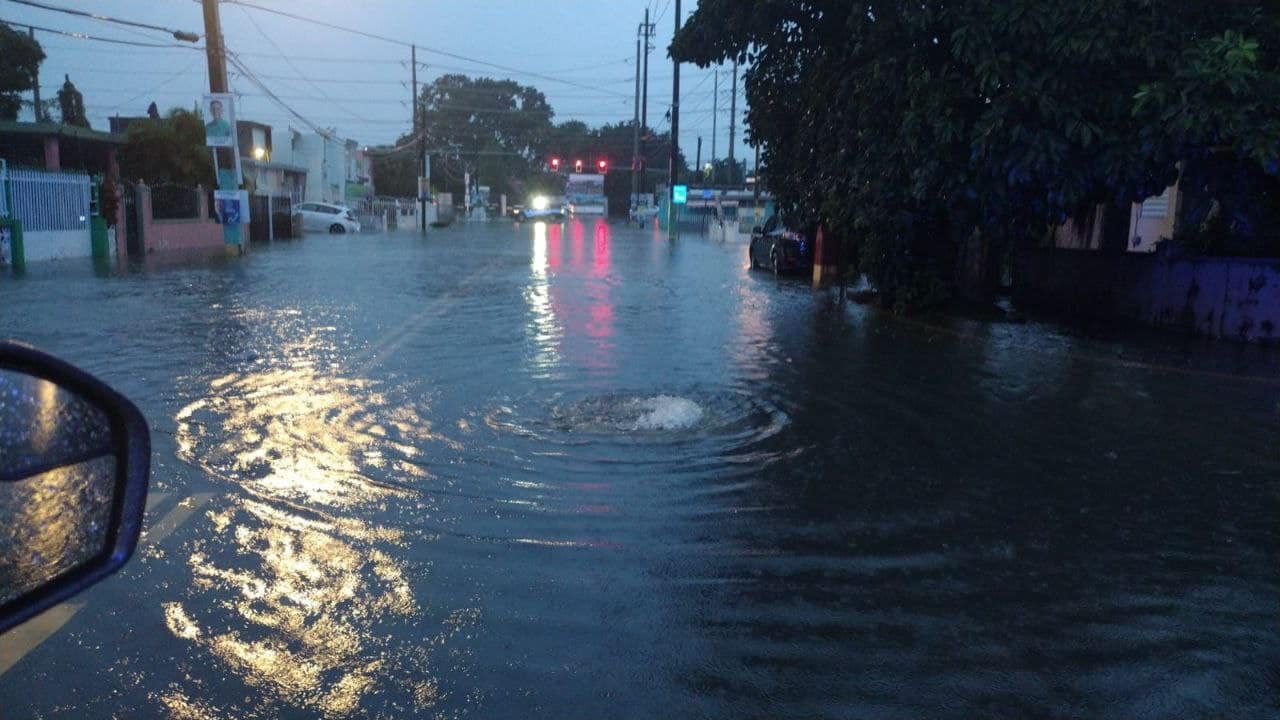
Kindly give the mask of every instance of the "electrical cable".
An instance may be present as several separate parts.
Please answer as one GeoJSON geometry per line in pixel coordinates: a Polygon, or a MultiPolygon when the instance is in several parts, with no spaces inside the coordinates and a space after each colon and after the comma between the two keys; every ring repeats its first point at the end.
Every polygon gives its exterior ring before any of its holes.
{"type": "Polygon", "coordinates": [[[249,22],[268,43],[279,52],[286,63],[297,74],[298,78],[306,82],[328,102],[338,109],[356,120],[367,121],[368,119],[360,116],[329,96],[323,89],[303,77],[301,72],[287,56],[283,55],[283,51],[278,45],[258,24],[245,8],[241,7],[241,11],[249,22]]]}
{"type": "MultiPolygon", "coordinates": [[[[235,4],[313,24],[327,28],[405,47],[415,47],[426,52],[443,56],[474,64],[514,73],[518,73],[552,82],[594,90],[605,90],[574,81],[482,60],[428,46],[338,25],[241,0],[221,0],[226,4],[235,4]]],[[[615,94],[624,97],[631,96],[617,91],[615,94]]]]}
{"type": "Polygon", "coordinates": [[[139,22],[110,17],[76,9],[53,5],[33,0],[8,0],[12,2],[51,11],[63,13],[121,25],[159,31],[170,35],[176,39],[194,43],[201,39],[202,35],[139,22]]]}
{"type": "Polygon", "coordinates": [[[12,26],[37,30],[79,39],[133,46],[137,47],[160,48],[178,48],[194,50],[203,52],[205,48],[201,46],[187,45],[175,43],[149,43],[113,38],[108,38],[77,32],[61,30],[8,20],[0,18],[0,23],[12,26]]]}

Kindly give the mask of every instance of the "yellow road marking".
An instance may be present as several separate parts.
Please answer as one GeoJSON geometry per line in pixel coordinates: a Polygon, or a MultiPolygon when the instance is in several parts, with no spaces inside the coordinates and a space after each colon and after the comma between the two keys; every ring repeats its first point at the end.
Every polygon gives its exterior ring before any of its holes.
{"type": "MultiPolygon", "coordinates": [[[[86,603],[82,601],[60,603],[30,620],[0,635],[0,677],[4,674],[25,656],[59,631],[86,603]]],[[[144,531],[143,542],[153,546],[173,533],[213,496],[210,492],[191,496],[179,503],[160,519],[144,531]]],[[[147,499],[147,512],[152,512],[172,493],[150,493],[147,499]]]]}
{"type": "Polygon", "coordinates": [[[34,649],[54,634],[78,611],[84,606],[84,602],[70,602],[57,605],[0,636],[0,675],[2,675],[21,660],[29,652],[34,649]]]}
{"type": "Polygon", "coordinates": [[[189,497],[178,504],[156,523],[144,531],[143,538],[148,544],[154,544],[162,541],[180,527],[199,507],[207,502],[214,496],[210,493],[201,493],[189,497]]]}

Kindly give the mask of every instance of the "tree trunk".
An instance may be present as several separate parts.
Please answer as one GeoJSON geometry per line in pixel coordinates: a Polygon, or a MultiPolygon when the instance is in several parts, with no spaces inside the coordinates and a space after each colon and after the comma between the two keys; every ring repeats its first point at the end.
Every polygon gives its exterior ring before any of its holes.
{"type": "Polygon", "coordinates": [[[959,241],[957,251],[955,285],[957,295],[962,301],[980,304],[989,304],[995,300],[998,281],[998,253],[994,252],[989,235],[976,230],[970,232],[959,241]]]}
{"type": "Polygon", "coordinates": [[[1128,250],[1132,225],[1132,206],[1113,202],[1105,205],[1101,209],[1103,228],[1100,251],[1105,254],[1122,256],[1128,250]]]}

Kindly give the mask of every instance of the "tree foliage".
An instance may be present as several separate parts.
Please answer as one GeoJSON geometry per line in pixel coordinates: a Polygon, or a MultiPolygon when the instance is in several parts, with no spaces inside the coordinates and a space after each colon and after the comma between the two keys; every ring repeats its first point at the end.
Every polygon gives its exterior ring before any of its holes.
{"type": "Polygon", "coordinates": [[[86,128],[90,127],[86,114],[82,95],[71,81],[68,74],[63,84],[57,93],[61,116],[61,120],[63,124],[86,128]]]}
{"type": "Polygon", "coordinates": [[[911,284],[923,273],[953,279],[964,248],[977,236],[987,249],[986,278],[993,278],[999,258],[1067,218],[1081,217],[1100,204],[1126,205],[1158,192],[1178,178],[1180,162],[1226,149],[1273,170],[1277,132],[1274,91],[1277,19],[1273,1],[1206,3],[1195,0],[957,0],[943,3],[825,0],[703,0],[671,48],[678,58],[704,65],[731,59],[747,62],[748,138],[763,145],[764,179],[781,203],[803,217],[823,220],[837,235],[855,243],[864,268],[887,290],[911,284]]]}
{"type": "Polygon", "coordinates": [[[429,148],[450,151],[441,153],[441,160],[433,165],[433,171],[461,182],[463,173],[468,172],[497,180],[489,184],[499,187],[511,178],[526,175],[534,165],[537,154],[551,128],[554,112],[541,91],[512,81],[487,78],[470,78],[464,75],[451,74],[442,76],[423,88],[420,95],[422,117],[429,148]],[[449,158],[455,152],[470,159],[466,164],[452,162],[449,158]]]}
{"type": "Polygon", "coordinates": [[[167,183],[189,186],[202,185],[209,187],[216,185],[211,157],[206,142],[204,120],[198,112],[174,107],[165,117],[157,119],[138,119],[129,125],[127,145],[120,151],[119,158],[122,177],[135,181],[142,181],[153,185],[167,183]]]}
{"type": "Polygon", "coordinates": [[[15,121],[22,104],[21,93],[31,90],[41,62],[46,58],[40,44],[27,35],[0,23],[0,120],[15,121]]]}
{"type": "MultiPolygon", "coordinates": [[[[594,172],[597,160],[605,159],[612,169],[605,182],[611,208],[627,208],[631,182],[630,168],[634,137],[632,124],[625,122],[594,128],[575,120],[554,124],[554,111],[541,91],[509,80],[475,79],[460,75],[444,75],[422,89],[420,94],[425,143],[431,155],[433,190],[461,195],[465,173],[518,203],[535,194],[556,195],[563,191],[564,178],[547,171],[551,157],[562,158],[562,172],[571,171],[574,160],[583,159],[585,172],[594,172]]],[[[416,196],[418,169],[413,135],[404,135],[394,147],[373,150],[373,181],[380,195],[416,196]]],[[[656,181],[667,177],[671,138],[647,128],[643,130],[647,172],[640,187],[651,192],[656,181]]],[[[682,169],[687,172],[683,155],[679,156],[682,169]]]]}

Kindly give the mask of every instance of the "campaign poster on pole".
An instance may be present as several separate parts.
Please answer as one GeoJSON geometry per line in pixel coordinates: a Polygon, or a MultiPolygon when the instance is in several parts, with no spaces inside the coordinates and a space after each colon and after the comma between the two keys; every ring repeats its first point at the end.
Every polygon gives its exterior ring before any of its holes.
{"type": "Polygon", "coordinates": [[[234,95],[228,93],[206,94],[203,99],[203,105],[206,135],[206,146],[220,148],[235,148],[237,144],[235,129],[235,118],[234,95]]]}
{"type": "Polygon", "coordinates": [[[243,190],[216,190],[214,194],[215,206],[215,214],[221,224],[233,226],[251,223],[248,192],[243,190]]]}

